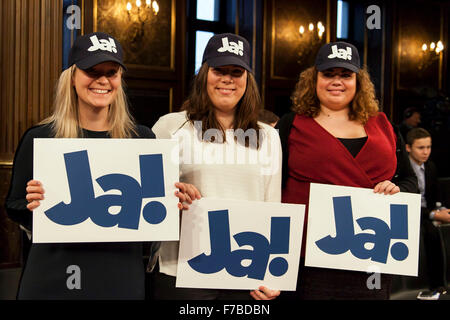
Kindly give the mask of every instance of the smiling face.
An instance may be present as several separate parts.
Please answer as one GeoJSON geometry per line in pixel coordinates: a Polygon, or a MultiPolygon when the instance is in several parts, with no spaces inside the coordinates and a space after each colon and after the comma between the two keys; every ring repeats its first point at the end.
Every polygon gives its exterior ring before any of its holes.
{"type": "Polygon", "coordinates": [[[317,78],[316,92],[322,108],[323,107],[334,110],[340,110],[348,107],[355,96],[356,92],[356,73],[344,68],[331,68],[318,73],[317,78]]]}
{"type": "Polygon", "coordinates": [[[210,67],[208,71],[207,82],[207,93],[216,110],[225,113],[234,113],[236,106],[245,93],[247,82],[247,71],[240,67],[231,65],[229,66],[216,67],[214,68],[210,67]]]}
{"type": "Polygon", "coordinates": [[[91,109],[106,108],[113,102],[117,94],[117,90],[120,86],[122,76],[117,63],[111,62],[104,62],[86,70],[83,70],[76,68],[72,81],[78,97],[78,106],[80,109],[89,108],[91,109]]]}

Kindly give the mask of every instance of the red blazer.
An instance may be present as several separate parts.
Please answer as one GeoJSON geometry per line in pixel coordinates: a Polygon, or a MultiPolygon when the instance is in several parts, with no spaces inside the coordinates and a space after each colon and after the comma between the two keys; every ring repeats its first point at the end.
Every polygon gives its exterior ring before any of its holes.
{"type": "MultiPolygon", "coordinates": [[[[305,225],[303,235],[305,241],[309,195],[309,186],[311,182],[336,185],[372,188],[378,183],[385,180],[391,180],[395,173],[397,164],[396,155],[396,137],[392,127],[385,114],[381,112],[369,119],[364,128],[368,137],[366,142],[356,157],[353,157],[343,144],[321,126],[312,118],[296,114],[288,139],[288,148],[289,152],[287,181],[282,193],[282,203],[297,203],[306,205],[305,225]]],[[[304,242],[303,240],[302,251],[304,257],[304,242]]]]}

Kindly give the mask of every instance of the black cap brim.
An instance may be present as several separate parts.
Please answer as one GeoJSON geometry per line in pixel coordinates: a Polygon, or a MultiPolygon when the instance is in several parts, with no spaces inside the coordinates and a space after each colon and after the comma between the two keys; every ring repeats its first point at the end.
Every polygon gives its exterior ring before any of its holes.
{"type": "Polygon", "coordinates": [[[241,58],[230,56],[221,56],[217,57],[211,58],[206,61],[210,67],[218,67],[230,65],[234,65],[239,66],[245,69],[250,72],[252,72],[252,70],[241,58]]]}
{"type": "Polygon", "coordinates": [[[358,73],[360,69],[356,66],[350,63],[343,61],[329,61],[331,62],[321,64],[317,66],[316,65],[317,70],[322,72],[322,71],[333,68],[337,68],[339,67],[347,69],[356,73],[358,73]]]}
{"type": "Polygon", "coordinates": [[[126,71],[127,69],[123,63],[119,60],[115,58],[110,55],[99,52],[99,53],[84,58],[79,61],[75,62],[75,65],[79,68],[83,70],[89,69],[90,68],[101,63],[108,62],[115,62],[122,66],[122,68],[126,71]]]}

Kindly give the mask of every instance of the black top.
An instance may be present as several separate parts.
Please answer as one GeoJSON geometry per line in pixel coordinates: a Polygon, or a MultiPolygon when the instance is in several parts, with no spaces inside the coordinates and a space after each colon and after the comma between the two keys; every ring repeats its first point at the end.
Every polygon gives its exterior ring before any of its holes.
{"type": "MultiPolygon", "coordinates": [[[[144,279],[145,273],[142,255],[143,254],[142,243],[81,243],[45,244],[32,244],[22,276],[17,299],[145,299],[144,279]],[[68,283],[75,281],[70,266],[74,266],[79,269],[81,289],[69,289],[68,283]]],[[[31,128],[25,133],[20,142],[15,155],[11,182],[9,191],[6,201],[6,210],[9,217],[16,222],[23,225],[28,229],[32,229],[32,213],[26,207],[26,183],[33,178],[33,138],[50,138],[54,136],[49,125],[42,125],[31,128]]],[[[137,126],[137,134],[132,138],[156,138],[148,127],[137,126]]],[[[86,138],[109,138],[108,132],[99,132],[84,130],[82,135],[86,138]]]]}
{"type": "Polygon", "coordinates": [[[346,148],[352,155],[355,158],[364,145],[368,138],[366,135],[366,137],[356,138],[338,138],[338,139],[346,148]]]}

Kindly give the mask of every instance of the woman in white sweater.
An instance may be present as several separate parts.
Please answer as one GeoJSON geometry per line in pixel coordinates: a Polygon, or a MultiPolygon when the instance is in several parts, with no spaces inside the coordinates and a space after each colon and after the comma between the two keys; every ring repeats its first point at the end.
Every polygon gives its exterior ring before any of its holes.
{"type": "MultiPolygon", "coordinates": [[[[180,181],[195,186],[203,197],[276,202],[281,202],[281,148],[278,133],[270,126],[257,121],[258,113],[261,103],[258,88],[249,66],[250,46],[245,39],[234,34],[219,34],[212,37],[208,43],[203,56],[203,64],[194,80],[192,92],[181,108],[185,111],[165,115],[158,120],[152,129],[158,138],[178,138],[180,142],[180,181]]],[[[153,273],[153,299],[252,299],[275,299],[281,292],[261,286],[254,291],[175,288],[178,252],[178,242],[162,242],[158,252],[158,268],[153,273]]],[[[191,195],[195,194],[192,198],[200,198],[194,191],[181,190],[186,196],[186,203],[192,203],[191,195]]]]}

